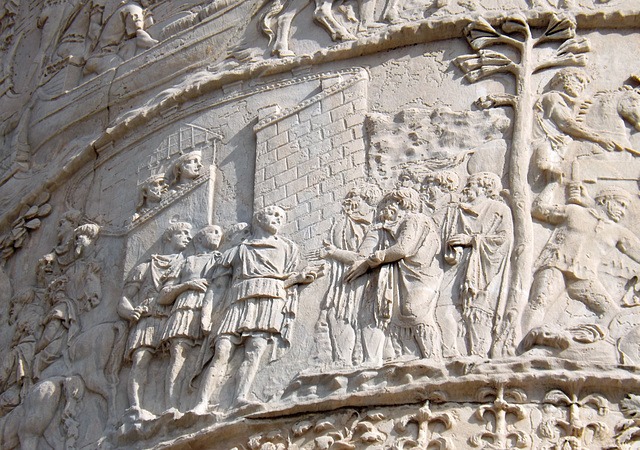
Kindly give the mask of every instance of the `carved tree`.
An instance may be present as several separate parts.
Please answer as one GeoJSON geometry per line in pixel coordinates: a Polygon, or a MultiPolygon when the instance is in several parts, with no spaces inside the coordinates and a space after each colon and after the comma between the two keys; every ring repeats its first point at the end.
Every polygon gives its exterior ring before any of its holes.
{"type": "MultiPolygon", "coordinates": [[[[495,74],[511,74],[515,79],[515,94],[493,95],[476,100],[476,105],[483,109],[508,105],[514,109],[513,135],[509,167],[509,186],[514,225],[514,249],[511,257],[513,270],[507,305],[500,305],[496,314],[496,342],[503,346],[509,338],[513,339],[513,322],[517,317],[518,306],[526,300],[531,282],[533,254],[530,190],[527,179],[531,154],[532,116],[536,91],[532,78],[535,73],[547,69],[565,66],[582,66],[586,64],[586,54],[590,49],[587,39],[576,36],[576,21],[567,15],[554,15],[550,18],[547,29],[536,38],[524,15],[516,15],[505,20],[499,30],[482,18],[469,24],[465,29],[465,36],[475,53],[456,58],[455,63],[465,73],[465,77],[471,84],[495,74]],[[550,43],[558,43],[552,56],[540,45],[550,43]],[[508,312],[504,318],[500,316],[504,311],[508,312]]],[[[513,344],[504,349],[494,345],[493,356],[513,352],[513,344]]]]}

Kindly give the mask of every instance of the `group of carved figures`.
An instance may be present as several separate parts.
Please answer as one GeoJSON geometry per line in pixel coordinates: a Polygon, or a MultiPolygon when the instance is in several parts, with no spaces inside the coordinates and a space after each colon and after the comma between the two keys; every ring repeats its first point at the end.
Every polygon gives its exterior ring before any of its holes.
{"type": "MultiPolygon", "coordinates": [[[[532,219],[554,227],[535,264],[533,281],[526,304],[519,304],[508,291],[514,231],[507,190],[503,192],[500,176],[488,172],[472,173],[459,193],[460,176],[454,169],[427,172],[419,167],[402,172],[396,188],[382,197],[376,186],[354,188],[343,201],[343,215],[336,221],[325,247],[310,254],[311,258],[328,260],[331,266],[330,285],[321,308],[320,328],[328,331],[335,363],[380,365],[384,359],[408,356],[436,359],[459,356],[457,335],[464,335],[467,356],[498,357],[543,348],[556,355],[574,344],[616,341],[617,352],[610,343],[612,358],[626,362],[638,361],[637,343],[627,342],[633,319],[621,320],[621,306],[633,307],[638,303],[615,299],[602,282],[601,265],[617,253],[640,263],[640,239],[621,222],[633,199],[629,193],[614,182],[598,187],[593,200],[579,177],[578,157],[594,166],[608,160],[610,152],[617,152],[627,164],[635,164],[636,153],[622,131],[610,126],[605,133],[591,128],[580,97],[589,79],[580,69],[562,69],[551,79],[550,88],[535,105],[534,118],[533,164],[543,187],[532,204],[532,219]],[[565,293],[569,301],[581,302],[594,317],[586,322],[570,324],[566,327],[545,323],[545,313],[562,310],[558,305],[565,293]]],[[[597,94],[590,104],[603,103],[595,110],[607,116],[603,105],[613,109],[613,115],[637,125],[638,92],[628,89],[597,94]]]]}
{"type": "Polygon", "coordinates": [[[146,49],[158,43],[146,31],[153,23],[147,0],[125,2],[117,5],[103,0],[89,1],[64,0],[65,1],[46,1],[38,17],[38,26],[41,30],[41,44],[38,53],[34,59],[33,71],[44,70],[46,76],[60,69],[62,64],[80,67],[85,75],[99,74],[112,67],[116,66],[135,55],[138,49],[146,49]]]}
{"type": "Polygon", "coordinates": [[[139,191],[139,197],[134,220],[161,204],[171,191],[180,191],[203,175],[202,153],[199,151],[192,151],[181,155],[173,165],[169,173],[163,173],[152,175],[145,180],[142,184],[139,191]]]}
{"type": "Polygon", "coordinates": [[[114,323],[100,324],[87,331],[83,326],[83,317],[99,305],[102,299],[101,270],[101,256],[95,245],[101,227],[84,220],[81,211],[71,210],[62,215],[58,224],[57,243],[53,250],[37,261],[35,286],[18,293],[11,300],[8,322],[15,327],[12,344],[5,354],[0,365],[0,415],[2,422],[1,442],[3,447],[13,448],[19,444],[34,449],[56,414],[61,401],[66,404],[63,431],[66,445],[72,448],[78,436],[79,419],[75,416],[77,404],[87,389],[97,393],[108,401],[111,414],[115,398],[117,375],[121,366],[126,325],[114,323]]]}
{"type": "Polygon", "coordinates": [[[501,183],[499,176],[486,171],[470,175],[462,192],[458,194],[459,178],[454,171],[445,170],[429,173],[416,183],[414,174],[407,174],[397,187],[380,198],[380,190],[372,185],[351,190],[343,202],[343,215],[336,223],[324,248],[312,253],[311,257],[327,259],[331,263],[330,286],[322,307],[322,320],[328,327],[334,351],[334,360],[348,364],[357,363],[360,356],[365,364],[380,365],[384,359],[394,359],[412,356],[440,360],[444,356],[455,356],[458,326],[453,315],[447,313],[438,327],[436,316],[436,308],[445,276],[445,264],[457,268],[456,287],[460,301],[469,355],[487,356],[492,344],[492,331],[505,306],[506,282],[512,239],[512,222],[510,210],[500,199],[501,183]]]}
{"type": "Polygon", "coordinates": [[[154,416],[143,406],[143,392],[149,364],[155,353],[162,348],[169,348],[170,358],[165,387],[167,409],[183,410],[188,405],[181,405],[184,390],[199,374],[200,382],[197,405],[193,405],[195,411],[201,413],[214,409],[230,362],[239,347],[243,353],[242,362],[236,373],[233,398],[237,407],[251,404],[249,393],[261,360],[271,341],[279,346],[288,344],[297,301],[293,286],[311,282],[323,274],[322,267],[310,267],[299,271],[299,252],[296,244],[277,234],[285,219],[285,211],[273,205],[255,213],[253,231],[246,222],[232,226],[225,237],[227,251],[220,253],[218,249],[223,237],[221,227],[208,225],[196,233],[193,239],[195,253],[185,258],[182,253],[191,241],[190,224],[181,222],[171,225],[164,234],[165,254],[152,256],[151,260],[136,267],[127,279],[118,311],[131,325],[125,356],[132,364],[128,390],[131,407],[129,411],[136,419],[154,416]],[[187,373],[186,355],[195,348],[199,352],[195,373],[187,373]]]}
{"type": "MultiPolygon", "coordinates": [[[[131,0],[123,2],[115,2],[104,0],[65,0],[60,1],[46,1],[38,15],[37,25],[41,30],[39,50],[27,75],[28,80],[34,75],[46,79],[66,66],[79,68],[76,74],[66,74],[68,79],[75,78],[76,85],[85,76],[96,76],[114,67],[160,42],[148,32],[154,23],[151,10],[153,0],[131,0]]],[[[403,16],[406,0],[387,0],[377,13],[375,0],[358,0],[358,15],[348,6],[334,0],[313,0],[314,8],[313,17],[329,34],[333,40],[353,40],[359,34],[385,26],[383,22],[394,24],[408,20],[403,16]]],[[[265,35],[269,38],[272,54],[283,57],[295,55],[291,48],[291,28],[294,18],[303,11],[312,0],[297,2],[290,0],[271,0],[265,4],[260,26],[265,35]]],[[[0,11],[0,32],[14,28],[19,2],[9,1],[0,11]]],[[[194,8],[191,15],[206,17],[208,11],[212,14],[222,6],[230,4],[232,0],[224,2],[209,2],[194,8]]],[[[423,9],[447,7],[451,0],[426,0],[423,9]]],[[[166,30],[153,33],[157,38],[180,29],[170,19],[166,30]]],[[[545,1],[533,0],[532,7],[541,8],[548,6],[545,1]]],[[[474,2],[465,2],[465,6],[473,10],[478,6],[474,2]]],[[[8,45],[12,37],[10,32],[4,45],[8,45]]],[[[573,2],[567,2],[566,8],[573,6],[573,2]]]]}
{"type": "MultiPolygon", "coordinates": [[[[538,258],[526,305],[512,304],[509,292],[514,235],[512,213],[499,175],[490,172],[462,173],[454,167],[432,171],[407,168],[387,193],[371,183],[351,188],[322,248],[308,251],[304,259],[323,263],[302,267],[298,245],[278,234],[286,219],[285,210],[273,205],[256,212],[253,225],[238,223],[224,231],[212,224],[192,235],[191,224],[176,221],[163,232],[163,251],[133,268],[126,279],[117,309],[122,320],[83,327],[84,319],[102,300],[100,260],[95,244],[101,227],[85,220],[77,210],[63,214],[58,225],[57,246],[38,261],[36,286],[13,297],[9,325],[15,324],[14,342],[0,365],[2,425],[6,447],[41,437],[64,397],[66,442],[70,445],[78,434],[73,408],[87,389],[106,399],[113,424],[118,376],[123,361],[131,362],[127,390],[130,405],[127,414],[135,420],[152,419],[160,408],[156,399],[150,407],[144,394],[150,365],[159,352],[168,350],[164,410],[210,413],[231,407],[251,407],[254,378],[270,346],[274,357],[289,344],[298,302],[296,285],[307,284],[326,274],[325,293],[319,292],[318,329],[328,330],[334,362],[345,365],[379,366],[386,360],[425,358],[435,361],[462,356],[485,358],[544,348],[559,356],[571,346],[616,340],[621,362],[637,362],[638,326],[611,328],[626,307],[636,308],[640,301],[618,301],[602,282],[601,266],[607,256],[617,252],[640,264],[640,240],[622,221],[632,200],[631,194],[612,182],[599,186],[593,200],[578,175],[577,157],[597,163],[615,150],[637,162],[630,142],[589,129],[587,118],[578,118],[579,98],[588,78],[578,69],[563,69],[552,78],[549,91],[541,95],[534,112],[534,165],[544,183],[532,206],[532,218],[551,227],[551,233],[538,258]],[[592,317],[562,330],[545,326],[545,316],[562,297],[583,305],[592,317]],[[198,390],[195,404],[185,404],[189,388],[198,390]],[[458,335],[463,334],[466,351],[458,350],[458,335]],[[230,375],[230,392],[222,392],[230,375]],[[242,360],[232,375],[233,360],[242,360]]],[[[179,157],[170,173],[175,191],[202,176],[201,153],[192,151],[179,157]]],[[[169,189],[165,174],[149,178],[142,187],[139,214],[162,202],[169,189]]],[[[628,122],[640,116],[628,97],[639,96],[635,90],[616,91],[615,111],[628,122]]]]}

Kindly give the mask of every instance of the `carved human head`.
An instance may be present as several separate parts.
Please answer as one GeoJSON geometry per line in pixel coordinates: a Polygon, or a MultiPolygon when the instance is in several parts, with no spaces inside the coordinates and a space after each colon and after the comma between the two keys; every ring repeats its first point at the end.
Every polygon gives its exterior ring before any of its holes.
{"type": "Polygon", "coordinates": [[[423,184],[426,185],[434,185],[441,189],[442,191],[447,192],[455,192],[459,187],[460,181],[458,176],[455,172],[447,170],[442,170],[437,172],[431,172],[425,176],[423,184]]]}
{"type": "Polygon", "coordinates": [[[251,234],[251,229],[249,224],[245,222],[240,222],[230,226],[224,233],[228,246],[231,247],[235,246],[239,244],[243,241],[249,238],[251,234]]]}
{"type": "Polygon", "coordinates": [[[187,153],[183,155],[178,159],[173,168],[173,180],[172,184],[178,184],[187,183],[201,176],[202,172],[202,155],[200,151],[192,151],[194,152],[187,153]]]}
{"type": "Polygon", "coordinates": [[[403,169],[400,174],[398,178],[399,186],[409,188],[414,188],[414,189],[418,187],[420,182],[419,177],[415,173],[408,169],[403,169]]]}
{"type": "Polygon", "coordinates": [[[47,286],[51,280],[54,275],[55,271],[55,255],[51,253],[46,254],[39,259],[36,265],[36,282],[38,286],[43,288],[47,286]]]}
{"type": "Polygon", "coordinates": [[[78,227],[74,230],[74,246],[76,255],[80,255],[86,247],[90,246],[94,242],[98,236],[100,230],[100,226],[93,224],[85,224],[78,227]]]}
{"type": "Polygon", "coordinates": [[[629,90],[620,101],[618,104],[618,111],[621,117],[634,126],[637,131],[640,131],[640,92],[637,90],[629,90]]]}
{"type": "Polygon", "coordinates": [[[132,38],[136,36],[137,30],[143,30],[145,27],[145,15],[142,8],[146,6],[140,2],[141,6],[137,5],[134,3],[130,3],[119,9],[122,19],[124,22],[127,37],[132,38]]]}
{"type": "Polygon", "coordinates": [[[423,181],[421,190],[425,195],[429,204],[433,207],[442,195],[454,192],[458,190],[460,182],[458,175],[455,172],[447,170],[428,173],[425,177],[423,181]]]}
{"type": "Polygon", "coordinates": [[[139,210],[146,207],[150,207],[151,204],[156,204],[161,202],[163,195],[168,191],[168,186],[164,174],[160,174],[156,175],[152,175],[144,182],[140,192],[140,200],[137,209],[139,210]]]}
{"type": "Polygon", "coordinates": [[[271,234],[276,234],[284,224],[286,219],[286,214],[284,210],[277,206],[269,206],[255,213],[255,221],[258,226],[271,234]]]}
{"type": "Polygon", "coordinates": [[[186,222],[174,222],[165,231],[163,235],[163,240],[175,251],[181,251],[185,249],[191,240],[191,233],[192,225],[186,222]]]}
{"type": "Polygon", "coordinates": [[[82,218],[82,212],[77,210],[72,209],[65,212],[61,217],[58,222],[58,243],[61,244],[72,238],[72,234],[75,229],[79,225],[82,218]]]}
{"type": "Polygon", "coordinates": [[[45,298],[53,305],[57,303],[61,300],[67,297],[66,291],[68,283],[67,277],[61,276],[53,280],[48,286],[45,293],[45,298]]]}
{"type": "Polygon", "coordinates": [[[356,220],[361,219],[371,220],[370,215],[380,199],[381,193],[380,189],[376,186],[368,183],[367,185],[359,186],[353,188],[348,192],[343,201],[343,211],[356,220]]]}
{"type": "Polygon", "coordinates": [[[576,68],[565,68],[556,73],[553,77],[550,83],[550,87],[554,90],[563,91],[568,95],[572,97],[578,97],[582,92],[588,83],[589,82],[589,78],[583,70],[576,68]]]}
{"type": "Polygon", "coordinates": [[[211,251],[218,249],[222,238],[223,234],[221,227],[214,225],[208,225],[199,230],[193,238],[196,248],[200,247],[200,248],[211,251]]]}
{"type": "Polygon", "coordinates": [[[499,198],[502,185],[500,178],[497,174],[490,172],[479,172],[469,176],[465,187],[463,191],[466,201],[474,201],[475,199],[483,196],[489,198],[496,200],[499,198]]]}
{"type": "Polygon", "coordinates": [[[604,210],[611,220],[617,222],[621,220],[626,213],[626,210],[632,199],[631,195],[624,189],[614,186],[609,186],[601,189],[595,198],[596,204],[604,210]]]}
{"type": "Polygon", "coordinates": [[[418,192],[411,188],[396,188],[385,195],[381,202],[379,207],[381,220],[388,221],[392,221],[400,219],[407,212],[418,212],[421,204],[418,192]]]}

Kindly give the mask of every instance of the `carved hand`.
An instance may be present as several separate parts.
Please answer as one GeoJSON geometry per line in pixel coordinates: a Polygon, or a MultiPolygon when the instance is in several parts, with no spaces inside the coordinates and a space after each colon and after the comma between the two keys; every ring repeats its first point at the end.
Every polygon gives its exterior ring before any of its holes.
{"type": "Polygon", "coordinates": [[[325,240],[323,243],[324,247],[319,249],[313,250],[309,252],[305,255],[306,259],[311,260],[317,260],[331,258],[337,247],[333,245],[328,241],[325,240]]]}
{"type": "Polygon", "coordinates": [[[208,287],[208,283],[206,279],[195,279],[197,280],[193,280],[186,283],[189,288],[189,289],[194,290],[201,292],[206,292],[208,287]]]}
{"type": "Polygon", "coordinates": [[[601,139],[598,139],[597,143],[601,146],[606,150],[611,152],[612,151],[622,151],[626,148],[613,140],[608,140],[604,138],[601,139]]]}
{"type": "Polygon", "coordinates": [[[300,274],[301,278],[300,284],[307,284],[312,282],[316,279],[325,275],[325,267],[324,263],[319,265],[309,266],[300,274]]]}
{"type": "Polygon", "coordinates": [[[367,259],[363,260],[359,260],[354,263],[349,270],[345,276],[345,281],[350,282],[363,275],[368,271],[370,267],[367,259]]]}
{"type": "Polygon", "coordinates": [[[144,313],[148,312],[148,308],[143,306],[139,306],[130,311],[128,319],[129,320],[133,322],[137,322],[144,313]]]}
{"type": "Polygon", "coordinates": [[[583,184],[579,182],[573,182],[569,184],[569,192],[568,203],[576,204],[583,206],[587,206],[590,198],[583,184]]]}
{"type": "Polygon", "coordinates": [[[457,234],[453,236],[448,240],[448,245],[451,246],[469,246],[471,245],[473,240],[472,236],[471,236],[464,234],[457,234]]]}

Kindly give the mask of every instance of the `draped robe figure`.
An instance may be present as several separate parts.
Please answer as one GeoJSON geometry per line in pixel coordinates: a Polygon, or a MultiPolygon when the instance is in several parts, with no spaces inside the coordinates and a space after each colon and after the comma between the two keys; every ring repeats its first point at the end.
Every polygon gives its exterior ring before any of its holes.
{"type": "Polygon", "coordinates": [[[449,235],[445,252],[445,259],[448,263],[459,267],[458,285],[469,355],[487,357],[491,346],[493,332],[499,325],[498,320],[502,318],[506,303],[509,269],[509,261],[513,236],[513,229],[511,213],[507,205],[496,199],[501,184],[497,175],[489,173],[479,173],[471,176],[463,193],[465,202],[459,204],[457,212],[449,225],[449,235]]]}

